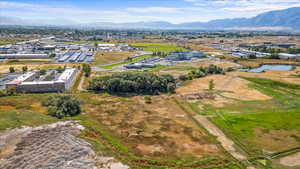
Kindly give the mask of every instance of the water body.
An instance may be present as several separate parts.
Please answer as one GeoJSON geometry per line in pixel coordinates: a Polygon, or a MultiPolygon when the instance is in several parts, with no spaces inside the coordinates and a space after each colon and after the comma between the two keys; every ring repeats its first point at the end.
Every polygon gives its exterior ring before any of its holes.
{"type": "Polygon", "coordinates": [[[262,72],[266,70],[273,70],[284,71],[288,71],[293,69],[293,66],[289,65],[263,65],[257,68],[251,69],[247,72],[251,72],[258,73],[262,72]]]}

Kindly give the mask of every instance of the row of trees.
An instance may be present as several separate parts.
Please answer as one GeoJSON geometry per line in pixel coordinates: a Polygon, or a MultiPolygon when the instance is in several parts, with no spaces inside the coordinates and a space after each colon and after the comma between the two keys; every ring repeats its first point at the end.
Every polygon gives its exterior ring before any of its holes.
{"type": "Polygon", "coordinates": [[[174,92],[176,87],[175,80],[171,75],[157,75],[152,73],[142,72],[127,72],[125,73],[117,73],[112,75],[93,78],[89,83],[89,89],[96,91],[105,91],[111,93],[126,93],[147,94],[156,94],[169,92],[172,93],[174,92]]]}
{"type": "Polygon", "coordinates": [[[179,76],[179,79],[182,81],[191,80],[195,78],[200,78],[206,76],[210,74],[225,74],[225,71],[221,68],[215,65],[212,65],[212,64],[207,67],[199,67],[198,69],[194,70],[193,70],[186,75],[183,75],[179,76]]]}
{"type": "Polygon", "coordinates": [[[163,51],[156,51],[154,52],[153,52],[152,56],[153,56],[165,57],[169,54],[163,51]]]}
{"type": "MultiPolygon", "coordinates": [[[[9,66],[9,72],[12,73],[16,72],[15,68],[11,66],[10,68],[9,66]]],[[[27,66],[23,66],[22,69],[23,74],[24,73],[28,71],[28,67],[27,66]]]]}

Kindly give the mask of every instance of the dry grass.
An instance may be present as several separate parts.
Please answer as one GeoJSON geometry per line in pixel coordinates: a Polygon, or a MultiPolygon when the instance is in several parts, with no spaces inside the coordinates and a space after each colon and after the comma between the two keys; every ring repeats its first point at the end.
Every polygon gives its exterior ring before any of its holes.
{"type": "Polygon", "coordinates": [[[16,71],[22,71],[22,67],[25,66],[27,66],[29,71],[32,70],[41,69],[58,68],[60,65],[60,67],[69,66],[71,67],[75,65],[81,65],[79,64],[63,63],[57,63],[53,64],[40,64],[36,65],[30,64],[18,64],[10,65],[4,64],[0,64],[0,73],[8,73],[9,71],[9,67],[14,67],[16,71]]]}
{"type": "Polygon", "coordinates": [[[97,52],[95,56],[95,63],[93,63],[97,65],[102,64],[111,64],[117,62],[122,61],[130,57],[133,57],[135,53],[133,52],[97,52]]]}
{"type": "Polygon", "coordinates": [[[152,96],[152,104],[145,104],[143,97],[139,96],[128,98],[119,98],[114,96],[96,95],[90,95],[89,98],[95,102],[103,102],[100,104],[87,104],[85,107],[86,114],[112,132],[115,137],[120,139],[129,149],[132,152],[138,156],[143,157],[148,157],[156,159],[160,159],[163,157],[169,159],[181,159],[200,158],[210,156],[224,157],[224,155],[211,138],[197,126],[197,124],[189,118],[183,110],[174,102],[170,96],[152,96]]]}
{"type": "MultiPolygon", "coordinates": [[[[248,86],[249,82],[236,76],[232,75],[212,75],[206,77],[192,80],[189,84],[181,87],[176,90],[177,93],[181,95],[198,92],[200,91],[207,90],[209,85],[209,80],[213,80],[215,84],[215,90],[222,91],[222,95],[230,98],[242,100],[266,100],[270,99],[270,97],[266,95],[265,95],[258,91],[253,89],[248,86]]],[[[218,99],[213,101],[212,103],[216,103],[216,101],[220,101],[220,105],[225,103],[227,99],[218,98],[218,99]]]]}

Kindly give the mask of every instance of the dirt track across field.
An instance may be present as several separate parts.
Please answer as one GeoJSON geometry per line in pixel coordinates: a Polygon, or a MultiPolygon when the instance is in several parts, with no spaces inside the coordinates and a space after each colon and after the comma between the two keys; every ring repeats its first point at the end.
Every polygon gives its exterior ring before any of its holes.
{"type": "Polygon", "coordinates": [[[245,160],[246,158],[245,156],[238,152],[237,151],[234,146],[234,142],[232,140],[225,136],[225,135],[220,129],[207,119],[208,118],[202,115],[197,115],[193,117],[208,131],[208,132],[214,136],[216,136],[218,141],[220,142],[224,149],[228,152],[234,157],[237,159],[241,160],[245,160]]]}

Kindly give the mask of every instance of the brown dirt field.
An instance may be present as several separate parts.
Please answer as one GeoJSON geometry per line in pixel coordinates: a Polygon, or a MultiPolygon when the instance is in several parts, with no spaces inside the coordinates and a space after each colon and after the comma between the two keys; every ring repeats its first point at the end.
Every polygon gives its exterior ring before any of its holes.
{"type": "Polygon", "coordinates": [[[95,63],[93,63],[97,65],[102,64],[109,64],[124,60],[128,58],[129,57],[133,57],[135,53],[136,52],[97,52],[95,56],[95,63]]]}
{"type": "Polygon", "coordinates": [[[231,72],[227,73],[227,74],[235,76],[249,77],[258,78],[264,78],[279,81],[285,82],[287,83],[300,84],[300,69],[299,67],[291,71],[276,71],[268,70],[264,72],[260,73],[244,72],[231,72]]]}
{"type": "Polygon", "coordinates": [[[280,164],[285,166],[294,167],[299,166],[300,168],[300,152],[284,157],[280,158],[280,164]]]}
{"type": "Polygon", "coordinates": [[[254,139],[252,140],[255,144],[260,146],[260,147],[266,151],[274,151],[278,152],[293,148],[299,146],[299,142],[293,137],[291,136],[296,136],[300,137],[300,131],[296,131],[278,130],[265,130],[261,128],[256,128],[254,131],[254,139]]]}
{"type": "MultiPolygon", "coordinates": [[[[211,75],[206,77],[192,80],[188,85],[184,86],[181,87],[176,90],[176,93],[182,95],[190,93],[193,93],[201,91],[206,90],[208,89],[209,81],[213,80],[215,84],[215,90],[223,91],[222,94],[223,96],[241,100],[266,100],[271,99],[269,96],[265,95],[258,91],[250,88],[251,87],[248,87],[249,82],[236,76],[230,75],[211,75]]],[[[225,100],[221,99],[219,100],[222,102],[225,100]]]]}
{"type": "Polygon", "coordinates": [[[183,110],[181,110],[171,98],[171,96],[152,96],[152,104],[145,104],[143,97],[139,96],[124,99],[112,96],[98,95],[88,97],[100,101],[105,99],[105,104],[97,104],[95,105],[89,104],[85,106],[86,113],[110,131],[113,131],[115,137],[120,139],[124,145],[125,145],[135,154],[142,157],[149,157],[159,159],[167,157],[170,159],[182,159],[191,157],[195,158],[199,158],[207,156],[211,156],[224,157],[224,155],[212,139],[201,129],[197,125],[194,121],[189,118],[183,110]]]}

